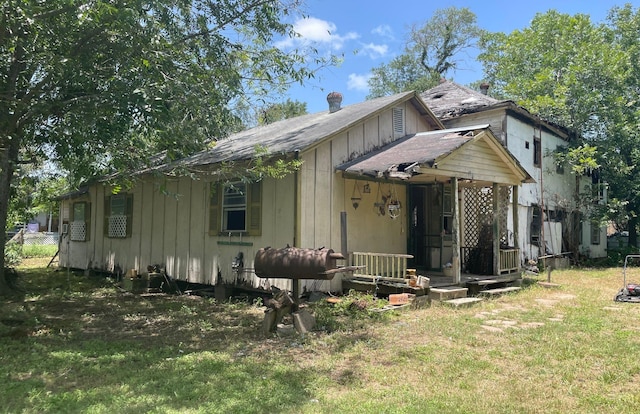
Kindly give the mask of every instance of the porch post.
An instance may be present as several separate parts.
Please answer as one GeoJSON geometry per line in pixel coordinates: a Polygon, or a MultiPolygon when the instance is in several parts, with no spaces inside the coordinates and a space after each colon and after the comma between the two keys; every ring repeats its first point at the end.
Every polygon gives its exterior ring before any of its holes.
{"type": "Polygon", "coordinates": [[[500,243],[500,234],[499,211],[500,203],[499,190],[499,186],[497,183],[493,183],[492,193],[493,203],[493,275],[499,275],[499,271],[500,243]]]}
{"type": "Polygon", "coordinates": [[[452,221],[452,264],[453,284],[459,284],[461,280],[460,246],[461,233],[461,227],[459,221],[461,218],[460,213],[459,198],[458,191],[459,187],[458,178],[453,177],[451,180],[451,200],[453,209],[452,214],[453,214],[452,221]]]}
{"type": "Polygon", "coordinates": [[[518,202],[519,192],[518,194],[519,186],[515,184],[512,188],[512,200],[513,224],[514,230],[513,228],[514,246],[517,250],[520,248],[519,243],[519,207],[518,202]]]}

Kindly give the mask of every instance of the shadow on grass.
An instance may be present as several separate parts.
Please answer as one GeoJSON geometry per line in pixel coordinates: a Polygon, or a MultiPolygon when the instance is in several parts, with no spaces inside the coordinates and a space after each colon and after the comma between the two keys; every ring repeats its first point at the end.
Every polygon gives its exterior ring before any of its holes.
{"type": "Polygon", "coordinates": [[[2,302],[2,314],[23,322],[0,332],[0,364],[3,368],[0,378],[0,406],[4,412],[166,412],[291,412],[311,398],[309,392],[315,376],[293,363],[284,355],[294,339],[266,338],[260,332],[262,312],[252,306],[241,304],[218,304],[214,301],[197,297],[157,295],[134,295],[120,291],[103,278],[36,269],[24,273],[25,299],[2,302]]]}

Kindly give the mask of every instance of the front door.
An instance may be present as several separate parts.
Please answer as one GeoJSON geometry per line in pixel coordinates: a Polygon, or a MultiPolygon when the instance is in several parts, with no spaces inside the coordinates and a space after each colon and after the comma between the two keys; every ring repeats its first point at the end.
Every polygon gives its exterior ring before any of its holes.
{"type": "Polygon", "coordinates": [[[448,218],[443,213],[444,188],[442,184],[435,183],[426,185],[415,185],[410,187],[410,230],[409,239],[410,252],[414,257],[413,265],[417,268],[441,271],[443,256],[443,239],[449,225],[448,218]]]}

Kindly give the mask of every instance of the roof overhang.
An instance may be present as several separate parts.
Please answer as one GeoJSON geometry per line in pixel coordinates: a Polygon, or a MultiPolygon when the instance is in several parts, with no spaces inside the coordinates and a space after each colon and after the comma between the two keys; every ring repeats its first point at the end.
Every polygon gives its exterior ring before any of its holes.
{"type": "Polygon", "coordinates": [[[536,182],[503,145],[496,138],[489,128],[488,124],[419,133],[404,137],[379,149],[337,167],[346,177],[377,179],[394,179],[414,182],[447,180],[453,177],[463,179],[515,185],[525,182],[536,182]],[[491,160],[478,163],[468,158],[473,157],[474,152],[480,152],[491,160]]]}

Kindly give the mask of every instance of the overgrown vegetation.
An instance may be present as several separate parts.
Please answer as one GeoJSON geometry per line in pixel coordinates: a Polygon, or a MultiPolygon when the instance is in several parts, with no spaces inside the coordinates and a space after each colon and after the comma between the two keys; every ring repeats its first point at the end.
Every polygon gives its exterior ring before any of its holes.
{"type": "Polygon", "coordinates": [[[264,306],[238,302],[218,303],[212,299],[192,296],[135,295],[119,290],[108,279],[43,268],[45,260],[26,259],[22,264],[24,300],[3,301],[0,324],[1,412],[87,412],[244,413],[285,412],[310,413],[344,412],[357,413],[488,413],[562,413],[571,412],[634,413],[640,401],[636,388],[640,374],[640,361],[633,357],[640,349],[634,324],[640,312],[640,305],[612,302],[621,284],[621,268],[553,271],[552,281],[561,285],[559,289],[543,289],[535,284],[515,294],[481,302],[473,308],[453,309],[435,303],[424,309],[377,313],[370,310],[384,303],[368,296],[351,295],[334,305],[320,302],[312,307],[319,323],[333,328],[301,336],[280,337],[261,333],[264,306]]]}
{"type": "Polygon", "coordinates": [[[5,246],[4,253],[4,260],[5,266],[10,268],[19,265],[22,260],[23,256],[23,248],[22,244],[16,243],[9,243],[5,246]]]}

